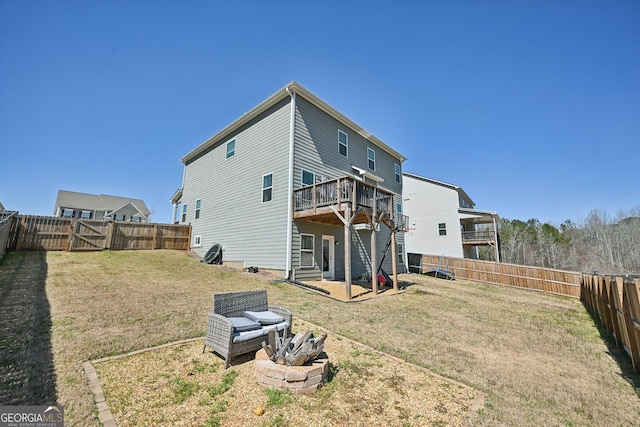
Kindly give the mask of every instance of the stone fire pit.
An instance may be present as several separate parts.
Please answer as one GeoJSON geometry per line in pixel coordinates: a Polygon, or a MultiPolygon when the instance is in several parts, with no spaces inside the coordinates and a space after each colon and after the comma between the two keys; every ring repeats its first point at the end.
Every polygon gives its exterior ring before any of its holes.
{"type": "Polygon", "coordinates": [[[305,334],[297,334],[292,338],[281,338],[272,332],[269,336],[269,344],[263,343],[263,348],[256,353],[254,368],[254,373],[256,380],[261,386],[281,390],[289,390],[294,394],[300,394],[309,395],[314,394],[321,385],[326,382],[329,370],[329,360],[323,350],[326,337],[314,338],[310,331],[305,334]]]}

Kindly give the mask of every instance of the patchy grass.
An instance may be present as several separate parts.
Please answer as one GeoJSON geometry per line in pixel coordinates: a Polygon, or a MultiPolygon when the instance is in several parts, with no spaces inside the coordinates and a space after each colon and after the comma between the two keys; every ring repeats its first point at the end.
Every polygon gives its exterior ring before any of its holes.
{"type": "MultiPolygon", "coordinates": [[[[459,281],[447,281],[413,275],[401,276],[409,285],[406,293],[352,304],[345,304],[281,283],[273,283],[263,274],[237,273],[221,267],[205,265],[176,251],[108,251],[97,253],[9,253],[0,263],[0,292],[3,296],[0,329],[1,344],[0,385],[3,401],[21,405],[54,398],[65,407],[67,426],[98,425],[95,408],[79,362],[124,353],[186,338],[203,336],[213,293],[268,287],[270,302],[291,308],[295,318],[306,319],[335,333],[356,340],[466,384],[485,393],[485,403],[475,423],[481,425],[640,425],[640,398],[634,385],[640,382],[616,361],[580,301],[512,288],[459,281]],[[33,328],[22,329],[33,319],[4,309],[13,296],[28,297],[10,306],[12,311],[25,306],[38,316],[33,328]],[[13,374],[38,372],[27,381],[9,381],[13,374]],[[19,371],[18,358],[26,357],[35,369],[19,371]]],[[[168,372],[145,377],[147,392],[161,393],[158,405],[172,405],[171,381],[180,375],[168,372]]],[[[207,351],[203,360],[194,355],[180,361],[185,372],[201,375],[222,375],[225,369],[209,367],[217,359],[207,351]]],[[[337,363],[332,372],[335,378],[357,371],[364,372],[377,362],[353,354],[349,362],[337,363]]],[[[222,404],[237,386],[236,382],[227,393],[205,402],[213,421],[229,420],[231,396],[226,407],[222,404]]],[[[110,405],[136,404],[136,396],[125,393],[109,398],[110,405]]],[[[402,378],[391,375],[383,383],[393,392],[400,388],[402,378]]],[[[337,388],[332,381],[319,392],[330,402],[337,388]]],[[[184,401],[203,402],[203,394],[212,381],[184,401]]],[[[283,425],[287,420],[265,414],[260,422],[283,425]]],[[[367,424],[363,414],[354,413],[348,419],[367,424]]],[[[164,355],[166,364],[173,361],[170,350],[164,355]]],[[[136,425],[150,424],[139,418],[136,425]]],[[[123,386],[133,386],[123,377],[123,386]]]]}
{"type": "MultiPolygon", "coordinates": [[[[349,371],[334,370],[329,383],[321,388],[314,396],[297,396],[288,391],[280,391],[263,388],[256,383],[250,356],[246,357],[229,370],[222,369],[223,361],[213,358],[221,369],[190,371],[194,359],[199,360],[198,365],[215,357],[210,353],[202,354],[201,341],[151,351],[95,364],[108,402],[120,426],[155,425],[216,425],[238,427],[256,427],[268,425],[303,425],[326,426],[359,425],[376,426],[399,425],[392,420],[403,420],[409,425],[438,425],[461,426],[470,415],[470,409],[479,393],[467,387],[433,375],[425,370],[405,363],[399,363],[387,356],[369,350],[348,339],[336,340],[330,332],[327,342],[326,352],[336,366],[362,365],[368,368],[366,376],[349,371]],[[163,384],[165,379],[177,374],[180,381],[172,380],[171,384],[182,384],[184,400],[168,399],[163,384]],[[263,409],[262,415],[254,412],[259,406],[263,409]],[[120,396],[129,396],[126,401],[120,396]]],[[[293,323],[296,331],[307,330],[314,327],[298,320],[293,323]]]]}

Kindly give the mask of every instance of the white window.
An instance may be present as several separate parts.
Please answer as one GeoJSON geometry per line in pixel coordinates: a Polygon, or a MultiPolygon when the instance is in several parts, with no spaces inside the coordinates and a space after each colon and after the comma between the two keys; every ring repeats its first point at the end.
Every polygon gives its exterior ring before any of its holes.
{"type": "Polygon", "coordinates": [[[187,204],[183,204],[182,207],[182,215],[181,222],[186,222],[187,208],[187,204]]]}
{"type": "Polygon", "coordinates": [[[398,264],[404,264],[404,253],[403,244],[399,243],[397,245],[397,252],[398,264]]]}
{"type": "Polygon", "coordinates": [[[82,210],[81,214],[81,218],[84,219],[91,219],[91,211],[83,210],[82,210]]]}
{"type": "Polygon", "coordinates": [[[115,217],[115,221],[124,221],[125,217],[123,214],[116,214],[115,217]]]}
{"type": "Polygon", "coordinates": [[[74,211],[72,210],[74,209],[63,209],[63,217],[68,218],[73,218],[74,211]]]}
{"type": "Polygon", "coordinates": [[[202,246],[201,241],[201,236],[197,235],[193,237],[195,238],[194,239],[193,244],[195,246],[202,246]]]}
{"type": "Polygon", "coordinates": [[[197,199],[195,202],[195,219],[199,219],[200,217],[201,199],[197,199]]]}
{"type": "Polygon", "coordinates": [[[300,267],[313,267],[314,263],[314,242],[315,236],[308,234],[301,234],[300,262],[300,267]]]}
{"type": "Polygon", "coordinates": [[[372,148],[367,148],[367,150],[368,168],[375,171],[376,169],[376,165],[375,152],[372,148]]]}
{"type": "Polygon", "coordinates": [[[401,169],[399,164],[394,164],[394,168],[395,178],[396,183],[401,183],[401,169]]]}
{"type": "Polygon", "coordinates": [[[226,143],[226,157],[227,159],[234,156],[235,154],[235,139],[234,139],[226,143]]]}
{"type": "Polygon", "coordinates": [[[141,218],[139,216],[135,216],[135,215],[131,217],[131,222],[141,222],[141,218]]]}
{"type": "Polygon", "coordinates": [[[446,223],[439,223],[438,225],[439,231],[439,235],[442,236],[446,236],[446,223]]]}
{"type": "Polygon", "coordinates": [[[307,170],[302,170],[302,185],[305,186],[313,185],[315,182],[315,175],[313,172],[305,171],[307,170]]]}
{"type": "Polygon", "coordinates": [[[348,135],[342,131],[338,130],[338,139],[339,153],[343,156],[348,157],[348,135]]]}
{"type": "Polygon", "coordinates": [[[272,174],[267,174],[262,177],[262,201],[263,203],[268,202],[272,200],[273,180],[272,174]]]}

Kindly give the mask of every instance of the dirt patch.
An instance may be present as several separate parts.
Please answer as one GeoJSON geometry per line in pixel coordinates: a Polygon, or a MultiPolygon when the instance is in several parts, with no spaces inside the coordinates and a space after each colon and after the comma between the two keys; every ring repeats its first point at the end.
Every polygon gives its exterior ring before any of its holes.
{"type": "MultiPolygon", "coordinates": [[[[209,351],[202,355],[202,342],[198,341],[98,363],[96,367],[109,406],[118,426],[159,425],[211,425],[234,426],[289,425],[339,426],[346,425],[379,426],[411,425],[415,426],[438,425],[461,426],[474,414],[481,394],[465,386],[434,375],[423,369],[329,332],[326,349],[331,362],[330,379],[314,396],[295,396],[289,392],[271,391],[258,385],[254,376],[252,354],[235,360],[231,368],[226,371],[221,359],[209,351]],[[260,406],[264,414],[256,415],[255,410],[260,406]]],[[[294,331],[314,329],[317,334],[326,331],[302,321],[294,321],[294,331]]]]}
{"type": "Polygon", "coordinates": [[[324,280],[320,281],[307,281],[303,283],[329,292],[326,295],[334,299],[345,302],[355,302],[368,300],[370,299],[394,295],[405,292],[402,290],[397,291],[391,287],[386,287],[380,286],[377,294],[374,294],[370,283],[355,282],[351,284],[351,299],[347,298],[346,284],[342,282],[324,280]]]}

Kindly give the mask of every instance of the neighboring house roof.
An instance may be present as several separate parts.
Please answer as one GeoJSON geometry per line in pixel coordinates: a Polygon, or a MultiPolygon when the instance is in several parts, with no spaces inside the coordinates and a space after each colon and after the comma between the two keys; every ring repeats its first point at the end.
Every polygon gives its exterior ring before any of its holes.
{"type": "Polygon", "coordinates": [[[278,91],[261,103],[246,113],[183,157],[181,160],[185,164],[202,154],[221,139],[229,135],[267,110],[294,93],[298,96],[301,96],[312,104],[337,120],[347,125],[364,138],[368,140],[373,144],[388,152],[403,161],[407,159],[389,146],[377,138],[322,100],[295,81],[291,81],[290,83],[278,91]]]}
{"type": "Polygon", "coordinates": [[[54,215],[57,214],[58,207],[84,209],[89,209],[97,211],[102,211],[111,213],[119,211],[128,207],[133,208],[148,218],[151,213],[143,200],[102,194],[98,195],[68,191],[59,189],[54,210],[54,215]]]}
{"type": "Polygon", "coordinates": [[[4,205],[3,207],[2,203],[0,203],[0,211],[5,210],[4,205]]]}

